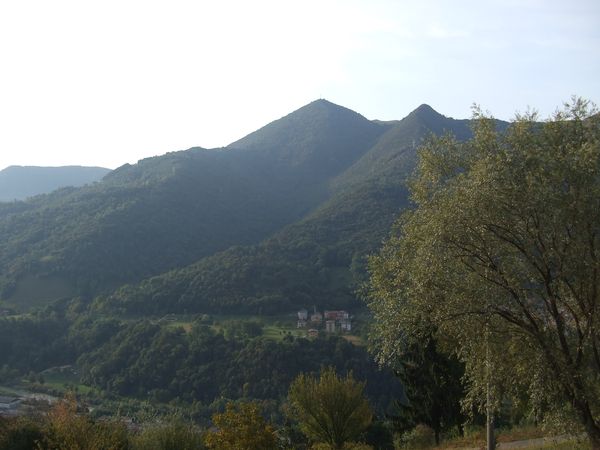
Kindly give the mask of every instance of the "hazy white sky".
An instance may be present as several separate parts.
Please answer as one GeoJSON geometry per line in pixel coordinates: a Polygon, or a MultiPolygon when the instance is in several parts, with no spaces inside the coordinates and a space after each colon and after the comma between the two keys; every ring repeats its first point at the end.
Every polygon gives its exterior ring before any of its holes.
{"type": "Polygon", "coordinates": [[[532,105],[546,117],[574,93],[600,103],[600,1],[596,0],[437,0],[309,0],[111,1],[20,0],[0,2],[0,169],[9,165],[98,165],[111,168],[149,156],[196,146],[221,147],[321,96],[373,119],[400,119],[422,103],[428,103],[440,113],[457,118],[469,117],[471,103],[476,102],[499,118],[508,119],[532,105]]]}

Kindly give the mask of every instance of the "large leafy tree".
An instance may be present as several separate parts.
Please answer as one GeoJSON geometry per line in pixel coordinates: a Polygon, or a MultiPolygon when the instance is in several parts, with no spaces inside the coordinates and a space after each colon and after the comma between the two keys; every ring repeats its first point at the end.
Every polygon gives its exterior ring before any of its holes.
{"type": "Polygon", "coordinates": [[[390,362],[402,354],[408,342],[423,338],[434,329],[435,337],[464,359],[470,398],[482,401],[488,385],[494,387],[492,399],[524,387],[533,406],[542,407],[556,417],[571,418],[585,428],[594,449],[600,449],[600,183],[600,118],[587,101],[575,98],[547,122],[539,123],[535,114],[520,115],[506,132],[498,132],[492,119],[476,111],[473,139],[462,143],[449,136],[429,140],[420,151],[420,163],[411,187],[415,208],[402,216],[380,254],[371,261],[370,305],[378,322],[374,338],[381,361],[390,362]]]}
{"type": "Polygon", "coordinates": [[[365,383],[357,382],[350,373],[345,377],[339,377],[333,368],[327,368],[322,371],[318,379],[310,375],[304,374],[299,375],[290,386],[289,395],[292,416],[298,420],[302,431],[306,436],[315,441],[327,444],[334,449],[343,449],[344,445],[355,440],[370,424],[372,420],[372,410],[363,393],[365,383]]]}
{"type": "Polygon", "coordinates": [[[209,449],[220,450],[268,450],[277,448],[277,440],[273,427],[264,420],[260,413],[257,403],[241,403],[236,407],[235,403],[229,402],[224,412],[215,414],[212,418],[216,431],[209,431],[205,436],[205,444],[209,449]]]}

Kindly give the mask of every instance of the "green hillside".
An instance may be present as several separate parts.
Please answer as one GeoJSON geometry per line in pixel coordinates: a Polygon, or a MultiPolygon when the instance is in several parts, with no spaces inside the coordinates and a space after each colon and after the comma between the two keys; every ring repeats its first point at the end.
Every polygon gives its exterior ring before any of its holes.
{"type": "Polygon", "coordinates": [[[267,157],[275,167],[292,168],[294,172],[299,172],[316,178],[336,176],[350,166],[370,148],[381,134],[390,128],[389,124],[372,122],[355,112],[332,103],[326,100],[317,100],[229,145],[230,148],[253,150],[259,155],[267,157]]]}
{"type": "Polygon", "coordinates": [[[376,250],[400,211],[407,206],[405,182],[415,167],[417,146],[431,133],[452,132],[460,138],[469,136],[469,121],[446,118],[424,104],[400,121],[388,122],[370,121],[357,113],[324,100],[317,100],[221,149],[194,148],[144,160],[114,170],[97,183],[79,188],[65,188],[21,202],[0,203],[0,292],[4,300],[22,311],[57,299],[79,296],[90,299],[103,294],[102,304],[136,313],[200,311],[268,313],[298,306],[348,307],[355,304],[355,289],[363,276],[366,256],[376,250]]]}
{"type": "Polygon", "coordinates": [[[183,266],[234,246],[258,243],[283,227],[300,219],[328,198],[330,181],[370,148],[386,128],[348,110],[325,101],[316,101],[273,123],[226,149],[207,150],[198,148],[143,160],[134,165],[126,165],[112,172],[100,182],[78,189],[68,188],[21,202],[0,205],[0,287],[3,298],[13,303],[47,301],[48,284],[66,286],[60,296],[79,295],[92,296],[141,279],[183,266]],[[19,294],[25,282],[36,284],[37,290],[28,289],[25,301],[19,294]],[[259,136],[267,136],[264,147],[256,144],[259,136]],[[296,132],[297,139],[291,144],[291,132],[296,132]]]}
{"type": "MultiPolygon", "coordinates": [[[[387,130],[367,152],[345,171],[331,181],[332,196],[318,208],[301,220],[287,227],[258,245],[232,248],[203,259],[188,267],[146,280],[138,285],[123,287],[111,296],[99,301],[102,305],[133,314],[141,313],[154,314],[169,312],[268,313],[287,311],[297,307],[315,305],[327,308],[356,306],[355,291],[364,274],[366,257],[377,249],[401,210],[408,204],[405,184],[416,163],[418,144],[431,133],[451,132],[461,138],[467,137],[470,132],[468,121],[448,119],[424,104],[404,119],[391,126],[386,126],[387,130]]],[[[252,138],[252,143],[260,148],[259,137],[257,132],[252,138]]],[[[265,138],[268,142],[272,135],[265,133],[265,138]]]]}

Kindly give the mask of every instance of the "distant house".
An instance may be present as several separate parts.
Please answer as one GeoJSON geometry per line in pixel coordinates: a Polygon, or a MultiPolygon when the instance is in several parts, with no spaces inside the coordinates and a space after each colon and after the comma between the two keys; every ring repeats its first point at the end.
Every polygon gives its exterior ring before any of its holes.
{"type": "Polygon", "coordinates": [[[319,312],[314,312],[310,317],[311,322],[316,322],[320,323],[323,319],[323,315],[319,312]]]}
{"type": "Polygon", "coordinates": [[[348,317],[348,319],[344,319],[340,320],[340,327],[342,331],[351,331],[352,327],[351,325],[351,321],[348,317]]]}
{"type": "Polygon", "coordinates": [[[327,320],[325,324],[326,326],[326,332],[329,333],[334,333],[336,329],[336,324],[335,320],[327,320]]]}
{"type": "Polygon", "coordinates": [[[350,317],[348,312],[343,310],[338,310],[340,311],[325,311],[324,315],[326,320],[332,320],[339,321],[347,319],[350,317]]]}
{"type": "Polygon", "coordinates": [[[307,322],[306,319],[302,320],[301,319],[297,321],[297,328],[305,328],[307,326],[307,322]]]}
{"type": "Polygon", "coordinates": [[[21,403],[21,399],[16,397],[10,397],[0,396],[0,412],[3,411],[13,411],[17,409],[21,403]]]}
{"type": "Polygon", "coordinates": [[[320,332],[316,329],[309,329],[308,332],[308,337],[313,338],[314,338],[318,337],[319,333],[320,332]]]}
{"type": "Polygon", "coordinates": [[[306,309],[302,309],[297,312],[298,317],[298,320],[301,321],[306,321],[308,318],[308,311],[306,309]]]}

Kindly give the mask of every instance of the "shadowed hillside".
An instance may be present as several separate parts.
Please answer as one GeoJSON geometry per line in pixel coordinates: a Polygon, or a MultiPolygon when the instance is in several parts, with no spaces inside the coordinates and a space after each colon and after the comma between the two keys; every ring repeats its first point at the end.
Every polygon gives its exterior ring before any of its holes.
{"type": "MultiPolygon", "coordinates": [[[[258,245],[232,248],[201,260],[193,265],[147,280],[136,286],[126,286],[99,303],[130,313],[201,312],[220,312],[272,313],[286,311],[299,306],[316,305],[327,308],[357,306],[355,291],[364,276],[367,256],[378,248],[397,216],[408,204],[406,182],[416,164],[418,144],[432,133],[452,132],[461,139],[470,135],[469,121],[449,119],[437,113],[427,105],[423,105],[402,120],[386,126],[386,130],[368,151],[343,173],[331,180],[332,196],[300,221],[290,225],[258,245]]],[[[259,138],[260,133],[255,133],[252,138],[254,144],[261,148],[259,138]]],[[[272,141],[268,126],[264,129],[267,141],[272,141]]]]}
{"type": "Polygon", "coordinates": [[[325,101],[316,101],[256,132],[227,149],[208,150],[197,148],[143,160],[134,165],[126,165],[112,172],[99,183],[78,189],[68,188],[24,202],[0,205],[0,285],[4,297],[14,302],[35,301],[36,294],[29,288],[25,300],[18,294],[24,291],[21,282],[34,283],[46,302],[45,285],[61,284],[63,295],[93,295],[133,281],[185,265],[233,246],[257,243],[287,225],[301,219],[328,198],[330,181],[370,148],[385,128],[353,112],[325,101]],[[260,136],[265,136],[265,145],[259,145],[260,136]]]}

